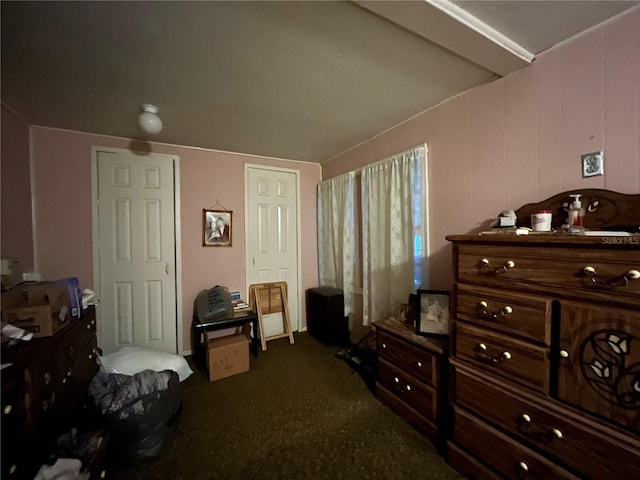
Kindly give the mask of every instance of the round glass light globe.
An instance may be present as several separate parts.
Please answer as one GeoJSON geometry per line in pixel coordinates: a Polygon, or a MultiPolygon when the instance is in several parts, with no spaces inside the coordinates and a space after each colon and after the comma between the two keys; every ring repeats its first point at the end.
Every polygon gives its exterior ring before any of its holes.
{"type": "Polygon", "coordinates": [[[145,132],[151,134],[157,134],[161,131],[163,126],[160,118],[154,113],[149,112],[145,111],[140,114],[138,118],[138,122],[141,129],[145,132]]]}

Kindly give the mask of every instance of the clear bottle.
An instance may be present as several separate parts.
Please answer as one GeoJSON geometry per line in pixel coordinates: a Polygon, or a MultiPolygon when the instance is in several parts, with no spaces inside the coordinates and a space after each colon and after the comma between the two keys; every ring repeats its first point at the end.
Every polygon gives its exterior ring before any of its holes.
{"type": "Polygon", "coordinates": [[[569,226],[583,226],[584,220],[584,210],[581,204],[581,194],[573,194],[569,196],[573,198],[568,214],[568,222],[569,226]]]}

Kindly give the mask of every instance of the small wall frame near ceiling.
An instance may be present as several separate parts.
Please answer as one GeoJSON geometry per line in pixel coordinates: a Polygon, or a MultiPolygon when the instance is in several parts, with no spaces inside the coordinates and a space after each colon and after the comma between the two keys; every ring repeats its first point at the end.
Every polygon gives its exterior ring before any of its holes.
{"type": "MultiPolygon", "coordinates": [[[[203,246],[217,246],[228,247],[232,246],[232,211],[222,208],[215,209],[213,206],[208,209],[203,209],[203,246]]],[[[221,205],[216,202],[217,206],[222,207],[221,205]]]]}

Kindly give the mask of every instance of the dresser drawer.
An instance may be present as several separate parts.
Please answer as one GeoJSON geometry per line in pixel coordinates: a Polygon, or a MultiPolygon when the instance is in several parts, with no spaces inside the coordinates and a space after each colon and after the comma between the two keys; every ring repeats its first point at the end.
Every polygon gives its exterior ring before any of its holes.
{"type": "Polygon", "coordinates": [[[406,422],[411,425],[432,441],[438,448],[442,448],[442,435],[440,431],[439,426],[436,422],[427,418],[403,401],[396,394],[386,389],[380,382],[376,382],[375,397],[382,403],[387,406],[406,422]]]}
{"type": "Polygon", "coordinates": [[[456,297],[457,317],[476,324],[530,340],[550,346],[551,338],[552,299],[530,295],[522,295],[478,287],[472,287],[459,285],[457,289],[456,297]]]}
{"type": "Polygon", "coordinates": [[[510,288],[528,291],[536,291],[547,294],[554,291],[565,295],[583,299],[634,305],[640,307],[640,280],[630,280],[626,283],[623,276],[631,270],[640,270],[640,249],[634,250],[621,249],[616,251],[614,255],[606,255],[601,249],[541,246],[528,248],[505,245],[489,245],[461,244],[459,248],[457,275],[459,281],[501,288],[510,288]],[[593,277],[584,273],[585,267],[591,267],[594,273],[593,277]],[[613,282],[615,286],[600,285],[599,282],[613,282]]]}
{"type": "Polygon", "coordinates": [[[454,325],[454,357],[470,362],[483,371],[498,375],[546,394],[549,394],[549,349],[524,342],[499,334],[467,324],[461,321],[456,321],[454,325]]]}
{"type": "Polygon", "coordinates": [[[423,383],[417,381],[410,376],[394,367],[383,359],[379,359],[378,366],[378,382],[402,400],[428,419],[435,422],[437,417],[437,397],[435,389],[423,383]]]}
{"type": "Polygon", "coordinates": [[[405,341],[396,338],[381,331],[378,331],[376,336],[377,346],[377,350],[379,357],[387,360],[400,369],[412,375],[418,380],[422,381],[435,387],[438,383],[438,357],[411,345],[405,341]]]}
{"type": "Polygon", "coordinates": [[[62,385],[62,380],[55,357],[49,355],[50,352],[46,352],[41,361],[30,366],[27,370],[27,377],[30,387],[27,396],[27,405],[29,429],[31,431],[35,430],[36,425],[44,425],[47,421],[51,421],[58,409],[59,402],[57,402],[62,385]]]}
{"type": "Polygon", "coordinates": [[[503,478],[466,452],[462,450],[454,443],[450,441],[447,444],[447,463],[462,476],[474,480],[503,480],[503,478]]]}
{"type": "Polygon", "coordinates": [[[562,400],[612,421],[632,431],[636,434],[640,434],[640,312],[610,307],[590,306],[567,301],[562,303],[561,314],[558,390],[558,397],[562,400]]]}
{"type": "Polygon", "coordinates": [[[469,409],[511,435],[519,438],[524,442],[578,471],[589,472],[590,478],[606,480],[612,478],[640,478],[640,441],[622,441],[615,429],[605,427],[561,406],[555,402],[542,400],[517,389],[493,380],[457,363],[454,367],[454,395],[456,403],[469,409]],[[607,438],[608,442],[603,445],[602,438],[607,438]]]}
{"type": "Polygon", "coordinates": [[[508,478],[535,480],[564,479],[574,479],[578,478],[545,458],[461,409],[454,408],[454,440],[457,445],[508,478]]]}
{"type": "Polygon", "coordinates": [[[25,403],[25,397],[26,389],[24,379],[24,370],[10,366],[2,371],[2,396],[0,399],[2,402],[2,447],[6,445],[5,439],[10,439],[16,437],[22,432],[26,430],[26,419],[27,415],[25,403]]]}
{"type": "Polygon", "coordinates": [[[78,320],[73,320],[68,328],[70,329],[66,333],[64,343],[71,345],[83,345],[93,337],[95,337],[96,331],[95,311],[93,309],[78,320]]]}

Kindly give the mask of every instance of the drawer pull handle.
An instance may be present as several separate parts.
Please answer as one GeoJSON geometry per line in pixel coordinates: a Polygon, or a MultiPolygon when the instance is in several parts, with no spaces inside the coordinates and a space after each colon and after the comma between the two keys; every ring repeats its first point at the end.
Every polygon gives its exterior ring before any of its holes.
{"type": "Polygon", "coordinates": [[[12,405],[6,405],[3,410],[3,414],[6,415],[10,414],[12,410],[12,405]]]}
{"type": "Polygon", "coordinates": [[[540,426],[535,426],[529,414],[524,413],[519,416],[520,423],[519,426],[519,430],[528,436],[539,442],[551,442],[555,439],[563,439],[563,432],[557,428],[542,425],[540,426]]]}
{"type": "Polygon", "coordinates": [[[422,368],[422,362],[418,361],[417,364],[418,367],[421,368],[422,368]]]}
{"type": "Polygon", "coordinates": [[[499,317],[503,317],[513,312],[513,308],[511,306],[507,305],[495,312],[488,312],[488,303],[484,300],[478,303],[478,315],[483,318],[494,320],[499,317]]]}
{"type": "Polygon", "coordinates": [[[394,377],[395,386],[398,391],[402,393],[404,393],[408,391],[411,391],[411,386],[407,384],[405,388],[401,385],[398,377],[394,377]]]}
{"type": "Polygon", "coordinates": [[[560,350],[560,357],[564,358],[568,358],[569,357],[569,353],[565,350],[560,350]]]}
{"type": "Polygon", "coordinates": [[[490,266],[490,262],[487,258],[483,258],[480,262],[480,269],[481,273],[498,274],[506,272],[506,271],[515,267],[515,262],[511,260],[505,261],[500,267],[492,269],[490,266]]]}
{"type": "Polygon", "coordinates": [[[636,280],[640,279],[640,271],[633,269],[626,272],[619,276],[610,278],[609,279],[599,280],[595,277],[598,275],[595,268],[591,266],[587,266],[583,268],[583,273],[591,280],[592,284],[610,287],[622,287],[627,286],[630,280],[636,280]]]}
{"type": "Polygon", "coordinates": [[[488,354],[487,351],[488,350],[486,344],[481,343],[477,345],[476,353],[481,359],[495,363],[500,363],[506,360],[510,360],[512,357],[511,353],[507,351],[504,351],[498,355],[493,356],[488,354]]]}
{"type": "Polygon", "coordinates": [[[9,469],[9,474],[12,475],[16,472],[17,468],[18,467],[14,464],[13,463],[9,469]]]}
{"type": "Polygon", "coordinates": [[[518,478],[522,480],[524,480],[528,478],[529,467],[528,466],[524,461],[520,461],[518,464],[518,478]]]}
{"type": "Polygon", "coordinates": [[[383,350],[384,349],[388,348],[386,347],[388,346],[384,343],[382,343],[383,350]]]}

